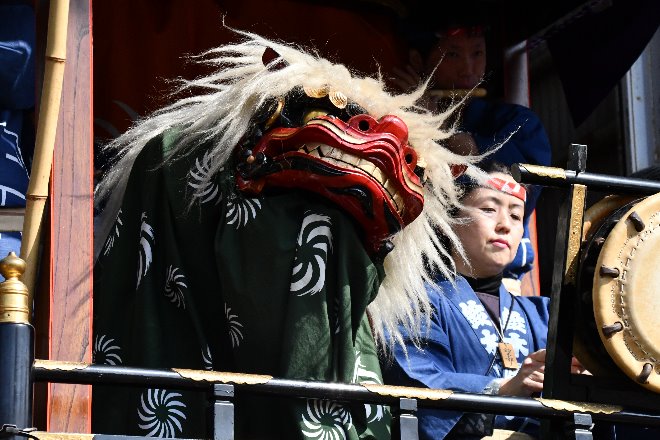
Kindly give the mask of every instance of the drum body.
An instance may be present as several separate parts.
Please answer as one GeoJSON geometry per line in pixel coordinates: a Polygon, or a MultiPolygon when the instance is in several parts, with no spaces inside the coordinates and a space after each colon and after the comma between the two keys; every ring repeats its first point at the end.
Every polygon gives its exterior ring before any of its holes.
{"type": "Polygon", "coordinates": [[[575,339],[575,355],[595,375],[616,378],[625,377],[654,392],[660,393],[660,194],[641,199],[635,199],[628,197],[610,196],[593,205],[585,214],[581,258],[576,281],[579,295],[575,339]]]}

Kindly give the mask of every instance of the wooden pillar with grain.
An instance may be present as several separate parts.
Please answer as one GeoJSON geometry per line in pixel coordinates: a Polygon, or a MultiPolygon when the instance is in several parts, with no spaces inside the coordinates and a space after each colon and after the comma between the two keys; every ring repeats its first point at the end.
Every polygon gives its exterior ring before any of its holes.
{"type": "MultiPolygon", "coordinates": [[[[70,0],[67,45],[67,58],[53,161],[50,200],[50,289],[48,358],[54,360],[80,362],[91,362],[92,356],[91,322],[92,318],[93,210],[93,148],[91,0],[70,0]]],[[[91,385],[47,384],[46,429],[51,432],[91,433],[91,385]]]]}

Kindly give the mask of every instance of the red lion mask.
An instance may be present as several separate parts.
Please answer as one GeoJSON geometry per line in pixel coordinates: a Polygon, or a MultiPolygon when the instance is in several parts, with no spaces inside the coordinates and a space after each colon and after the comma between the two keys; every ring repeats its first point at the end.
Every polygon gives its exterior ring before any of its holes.
{"type": "Polygon", "coordinates": [[[365,235],[364,240],[369,251],[383,257],[393,248],[389,238],[415,219],[423,209],[423,168],[419,166],[417,152],[408,145],[408,128],[398,116],[388,115],[376,120],[355,105],[340,109],[326,96],[322,99],[301,95],[293,105],[284,104],[284,100],[279,101],[275,110],[264,125],[263,135],[259,138],[260,128],[251,142],[245,142],[241,151],[236,176],[238,188],[255,196],[270,187],[302,189],[316,193],[340,206],[359,223],[365,235]]]}

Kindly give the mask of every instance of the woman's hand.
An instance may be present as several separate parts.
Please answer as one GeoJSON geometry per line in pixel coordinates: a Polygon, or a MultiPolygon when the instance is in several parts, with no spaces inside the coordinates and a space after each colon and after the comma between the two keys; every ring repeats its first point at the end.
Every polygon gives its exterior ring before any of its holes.
{"type": "MultiPolygon", "coordinates": [[[[523,362],[523,364],[516,376],[504,380],[500,386],[498,394],[503,395],[526,397],[543,391],[546,350],[542,349],[530,354],[523,362]]],[[[571,374],[584,374],[591,375],[591,373],[581,364],[577,358],[573,357],[571,364],[571,374]]]]}
{"type": "MultiPolygon", "coordinates": [[[[420,87],[425,79],[424,76],[424,61],[420,53],[414,49],[409,50],[409,63],[402,68],[394,67],[392,81],[402,92],[409,93],[420,87]]],[[[431,95],[427,89],[421,99],[418,100],[418,105],[431,111],[438,111],[438,98],[431,95]]]]}
{"type": "Polygon", "coordinates": [[[543,388],[545,365],[546,350],[542,349],[528,355],[523,362],[522,366],[518,372],[514,377],[504,380],[501,385],[498,394],[503,395],[526,397],[533,395],[531,394],[542,392],[543,388]]]}
{"type": "Polygon", "coordinates": [[[394,67],[393,70],[394,76],[392,79],[393,83],[403,92],[407,93],[413,91],[422,84],[422,73],[424,69],[423,62],[421,55],[418,51],[413,49],[409,51],[409,64],[402,68],[394,67]]]}

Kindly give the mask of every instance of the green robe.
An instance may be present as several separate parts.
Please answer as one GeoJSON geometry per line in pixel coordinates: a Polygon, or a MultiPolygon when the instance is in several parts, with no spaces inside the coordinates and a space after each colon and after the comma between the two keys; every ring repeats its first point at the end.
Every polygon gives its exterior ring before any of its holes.
{"type": "MultiPolygon", "coordinates": [[[[376,294],[383,277],[382,266],[373,262],[364,249],[355,224],[341,209],[310,193],[293,190],[250,199],[237,192],[230,167],[213,176],[209,175],[206,148],[166,166],[159,166],[172,140],[166,136],[150,141],[134,164],[117,219],[94,268],[94,362],[101,364],[213,370],[271,375],[280,378],[356,383],[383,383],[375,347],[365,310],[376,294]]],[[[279,399],[238,394],[236,401],[236,438],[309,438],[326,439],[389,438],[390,414],[386,407],[309,399],[279,399]]],[[[168,437],[209,437],[205,416],[208,396],[202,392],[95,385],[93,397],[93,432],[168,437]]]]}

